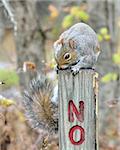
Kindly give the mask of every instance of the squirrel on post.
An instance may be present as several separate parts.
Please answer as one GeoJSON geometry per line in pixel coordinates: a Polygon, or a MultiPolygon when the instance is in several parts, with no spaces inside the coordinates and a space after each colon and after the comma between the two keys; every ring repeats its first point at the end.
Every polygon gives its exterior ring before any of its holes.
{"type": "MultiPolygon", "coordinates": [[[[98,41],[97,36],[93,29],[88,25],[83,23],[77,23],[70,28],[66,31],[61,34],[59,40],[58,40],[54,43],[55,55],[55,59],[57,63],[57,68],[60,69],[71,69],[74,75],[79,72],[80,68],[93,68],[96,62],[100,52],[99,44],[98,41]]],[[[26,115],[33,128],[41,128],[46,130],[50,133],[57,133],[58,131],[58,104],[54,103],[52,100],[53,96],[54,98],[53,86],[51,82],[43,75],[38,75],[37,77],[30,82],[30,85],[28,91],[25,91],[23,105],[24,103],[26,115]]]]}
{"type": "Polygon", "coordinates": [[[57,67],[58,71],[60,69],[71,69],[74,75],[79,72],[80,69],[95,69],[93,68],[96,63],[97,60],[100,53],[99,43],[95,31],[88,25],[84,23],[78,23],[74,25],[66,31],[61,34],[59,40],[58,40],[54,43],[55,55],[55,59],[57,63],[57,67]]]}

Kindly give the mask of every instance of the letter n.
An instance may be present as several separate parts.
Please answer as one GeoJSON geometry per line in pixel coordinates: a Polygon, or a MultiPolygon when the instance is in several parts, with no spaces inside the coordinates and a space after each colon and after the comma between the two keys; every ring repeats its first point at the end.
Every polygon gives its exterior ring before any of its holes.
{"type": "Polygon", "coordinates": [[[74,114],[75,114],[77,119],[81,122],[85,121],[84,120],[84,102],[83,101],[79,101],[79,110],[77,109],[73,101],[74,100],[70,100],[68,104],[68,118],[69,122],[74,122],[74,114]]]}

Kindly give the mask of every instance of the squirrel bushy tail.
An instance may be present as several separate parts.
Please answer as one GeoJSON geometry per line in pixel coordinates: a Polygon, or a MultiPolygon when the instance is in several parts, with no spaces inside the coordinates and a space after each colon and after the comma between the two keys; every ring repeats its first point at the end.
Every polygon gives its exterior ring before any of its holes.
{"type": "Polygon", "coordinates": [[[33,128],[41,129],[45,129],[47,131],[51,133],[56,133],[58,130],[58,105],[54,103],[51,101],[53,94],[53,86],[51,82],[43,75],[38,75],[37,77],[30,82],[28,90],[24,92],[24,97],[23,104],[25,108],[25,110],[26,116],[28,120],[33,128]]]}

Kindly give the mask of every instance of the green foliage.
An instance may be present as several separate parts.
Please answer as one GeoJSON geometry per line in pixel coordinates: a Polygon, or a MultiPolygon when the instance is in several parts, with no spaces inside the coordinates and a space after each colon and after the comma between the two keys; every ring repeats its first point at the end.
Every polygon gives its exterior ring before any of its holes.
{"type": "Polygon", "coordinates": [[[72,6],[74,7],[71,7],[70,14],[74,16],[76,16],[77,12],[78,14],[80,10],[80,7],[76,6],[72,6]]]}
{"type": "Polygon", "coordinates": [[[104,35],[108,34],[108,29],[105,27],[104,27],[100,29],[100,34],[104,35]]]}
{"type": "Polygon", "coordinates": [[[86,12],[82,10],[81,9],[81,8],[77,6],[73,6],[71,9],[70,14],[74,16],[76,18],[74,19],[79,19],[85,22],[87,22],[89,19],[89,14],[86,12]]]}
{"type": "Polygon", "coordinates": [[[89,16],[88,13],[87,13],[84,11],[80,11],[76,14],[76,18],[77,18],[85,22],[87,22],[89,20],[89,16]]]}
{"type": "Polygon", "coordinates": [[[115,64],[120,65],[120,53],[115,53],[114,55],[113,53],[112,59],[115,64]]]}
{"type": "Polygon", "coordinates": [[[4,81],[5,83],[4,87],[6,88],[18,85],[19,81],[19,78],[15,71],[3,69],[0,69],[0,81],[4,81]]]}
{"type": "Polygon", "coordinates": [[[107,41],[108,41],[112,38],[111,37],[108,33],[107,35],[104,35],[104,39],[107,41]]]}
{"type": "Polygon", "coordinates": [[[74,19],[73,15],[69,14],[70,15],[65,16],[63,20],[62,25],[63,28],[67,28],[71,26],[73,23],[74,19]]]}
{"type": "Polygon", "coordinates": [[[103,38],[101,34],[97,34],[97,35],[99,42],[102,42],[103,40],[103,38]]]}
{"type": "Polygon", "coordinates": [[[87,22],[89,19],[89,14],[85,11],[81,9],[81,8],[77,6],[72,6],[74,7],[71,7],[69,14],[65,16],[62,22],[62,26],[63,28],[67,28],[74,24],[74,23],[82,21],[87,22]]]}
{"type": "Polygon", "coordinates": [[[8,106],[16,104],[14,100],[5,98],[6,97],[0,97],[0,105],[8,107],[8,106]]]}
{"type": "Polygon", "coordinates": [[[97,35],[98,37],[99,42],[102,42],[103,40],[108,41],[112,38],[111,37],[109,33],[107,28],[106,27],[102,27],[99,31],[97,35]]]}
{"type": "Polygon", "coordinates": [[[107,83],[111,81],[116,81],[118,76],[117,73],[113,73],[111,72],[109,73],[108,73],[102,77],[101,81],[104,83],[107,83]]]}

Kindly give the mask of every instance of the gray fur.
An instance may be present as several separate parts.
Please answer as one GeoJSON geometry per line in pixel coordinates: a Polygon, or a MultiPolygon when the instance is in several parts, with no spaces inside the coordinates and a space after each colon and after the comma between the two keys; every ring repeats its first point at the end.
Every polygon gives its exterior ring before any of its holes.
{"type": "MultiPolygon", "coordinates": [[[[64,39],[64,44],[68,49],[68,44],[67,44],[70,39],[74,40],[76,44],[77,57],[76,62],[80,62],[75,66],[70,64],[68,64],[68,68],[70,65],[72,69],[72,71],[76,73],[81,68],[92,68],[96,63],[100,52],[97,51],[99,44],[96,33],[95,32],[90,26],[84,23],[78,23],[74,25],[66,31],[64,32],[60,35],[60,39],[64,39]]],[[[59,58],[62,53],[63,49],[60,49],[60,44],[57,45],[55,42],[55,55],[56,59],[59,58]],[[58,49],[59,46],[59,51],[58,49]]]]}

